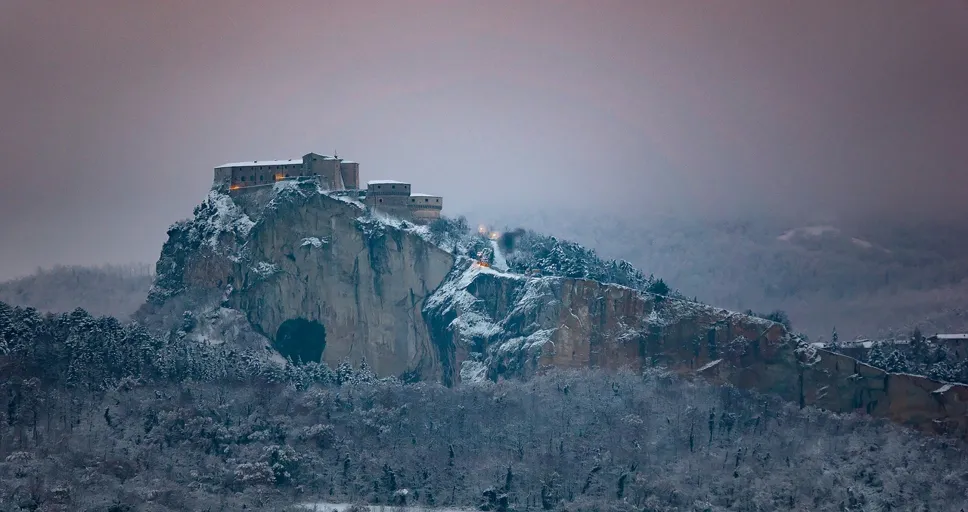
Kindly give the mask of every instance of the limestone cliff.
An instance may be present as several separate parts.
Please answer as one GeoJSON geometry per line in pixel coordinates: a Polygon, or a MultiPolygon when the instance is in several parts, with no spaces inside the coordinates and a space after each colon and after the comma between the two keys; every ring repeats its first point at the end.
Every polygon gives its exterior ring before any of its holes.
{"type": "MultiPolygon", "coordinates": [[[[186,309],[203,310],[221,307],[240,311],[247,318],[249,326],[286,355],[281,338],[290,337],[297,344],[318,344],[317,357],[334,367],[346,357],[357,364],[364,358],[379,375],[401,375],[410,371],[432,379],[440,366],[421,314],[424,298],[439,286],[453,265],[453,256],[421,238],[415,225],[373,216],[360,203],[328,195],[313,183],[286,182],[232,197],[214,189],[192,219],[173,225],[157,266],[158,279],[140,315],[167,326],[186,309]],[[283,326],[304,326],[301,333],[283,326]]],[[[226,329],[210,326],[206,332],[226,329]]],[[[224,314],[198,317],[225,318],[224,314]]]]}
{"type": "Polygon", "coordinates": [[[802,405],[814,405],[836,412],[863,412],[926,431],[968,438],[968,386],[944,384],[920,376],[889,374],[845,356],[813,348],[787,333],[780,324],[676,298],[663,297],[623,287],[586,280],[555,277],[529,278],[497,272],[466,262],[454,270],[450,279],[431,297],[425,310],[443,365],[444,383],[529,375],[551,367],[639,368],[660,364],[682,374],[699,375],[711,381],[775,394],[802,405]]]}
{"type": "Polygon", "coordinates": [[[553,243],[536,256],[518,252],[507,256],[511,268],[536,265],[547,274],[600,276],[601,280],[556,276],[536,277],[481,266],[465,256],[484,248],[499,249],[484,237],[457,235],[375,215],[356,202],[329,194],[312,183],[287,182],[230,196],[214,189],[190,220],[173,225],[157,266],[157,281],[140,316],[167,326],[177,324],[185,310],[200,312],[192,318],[202,323],[193,332],[198,339],[266,346],[294,359],[321,360],[333,367],[346,358],[357,364],[364,358],[378,375],[417,377],[450,385],[487,379],[524,378],[552,367],[640,368],[659,364],[678,372],[781,396],[802,405],[815,405],[838,412],[860,411],[927,431],[968,437],[968,388],[913,376],[888,374],[847,357],[807,346],[777,323],[673,297],[647,293],[651,280],[617,262],[591,261],[591,253],[553,243]],[[607,284],[604,279],[636,287],[607,284]]]}

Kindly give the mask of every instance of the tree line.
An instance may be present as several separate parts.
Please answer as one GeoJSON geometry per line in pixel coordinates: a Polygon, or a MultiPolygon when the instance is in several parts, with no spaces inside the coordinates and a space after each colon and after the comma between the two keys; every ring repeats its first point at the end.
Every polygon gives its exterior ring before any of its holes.
{"type": "Polygon", "coordinates": [[[642,372],[554,371],[526,382],[506,381],[450,389],[436,384],[375,377],[364,367],[278,364],[219,346],[192,343],[175,331],[159,338],[138,327],[76,311],[56,316],[0,304],[0,510],[282,510],[296,502],[359,502],[428,507],[462,507],[496,511],[849,510],[957,510],[966,504],[962,475],[968,474],[964,445],[856,415],[834,415],[740,390],[687,381],[656,368],[642,372]]]}

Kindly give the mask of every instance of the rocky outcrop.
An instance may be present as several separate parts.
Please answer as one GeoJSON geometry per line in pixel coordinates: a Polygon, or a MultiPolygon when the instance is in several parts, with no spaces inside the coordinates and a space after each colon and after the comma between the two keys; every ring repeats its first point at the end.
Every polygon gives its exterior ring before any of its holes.
{"type": "Polygon", "coordinates": [[[452,256],[413,233],[387,223],[384,219],[366,215],[358,204],[333,198],[324,194],[293,188],[291,192],[275,197],[250,232],[237,272],[239,289],[231,296],[230,304],[246,313],[253,326],[274,340],[284,321],[302,318],[321,323],[325,329],[324,361],[335,367],[344,357],[356,362],[364,358],[379,375],[401,375],[409,370],[433,379],[439,367],[427,328],[421,316],[424,301],[441,283],[454,264],[452,256]]]}
{"type": "MultiPolygon", "coordinates": [[[[186,309],[207,310],[230,308],[244,313],[251,327],[286,356],[303,356],[314,353],[333,368],[346,358],[358,365],[363,359],[380,375],[400,375],[411,371],[425,378],[436,378],[440,363],[421,315],[424,299],[439,286],[454,264],[453,256],[420,237],[417,226],[370,215],[358,202],[328,195],[313,183],[287,182],[235,196],[214,189],[192,219],[173,225],[157,266],[158,279],[140,316],[171,323],[186,309]],[[287,353],[282,341],[297,346],[316,345],[317,351],[287,353]]],[[[225,332],[225,327],[201,326],[199,332],[225,332]]],[[[227,315],[199,314],[199,319],[212,318],[220,320],[227,315]]]]}
{"type": "Polygon", "coordinates": [[[642,368],[659,364],[682,374],[699,375],[711,381],[778,395],[803,406],[813,405],[840,413],[862,412],[933,433],[947,433],[968,439],[968,386],[944,384],[920,376],[889,374],[845,356],[813,348],[788,335],[780,324],[684,300],[658,296],[623,287],[586,280],[550,277],[531,279],[493,271],[465,262],[428,302],[425,312],[444,365],[442,373],[446,383],[531,375],[552,367],[642,368]]]}
{"type": "Polygon", "coordinates": [[[661,365],[683,374],[701,376],[711,381],[775,394],[804,406],[814,405],[838,412],[859,411],[923,430],[968,438],[968,387],[942,384],[919,376],[889,374],[844,356],[806,345],[777,323],[677,298],[588,279],[560,277],[531,277],[481,266],[463,256],[488,240],[453,241],[448,252],[432,242],[429,228],[373,215],[359,203],[320,191],[314,183],[287,182],[231,196],[214,189],[192,219],[173,225],[157,266],[158,279],[140,316],[169,324],[180,323],[185,309],[195,310],[193,332],[200,340],[269,346],[292,359],[322,361],[334,367],[346,358],[357,364],[364,359],[378,376],[412,376],[453,385],[487,379],[525,378],[553,367],[619,369],[661,365]]]}

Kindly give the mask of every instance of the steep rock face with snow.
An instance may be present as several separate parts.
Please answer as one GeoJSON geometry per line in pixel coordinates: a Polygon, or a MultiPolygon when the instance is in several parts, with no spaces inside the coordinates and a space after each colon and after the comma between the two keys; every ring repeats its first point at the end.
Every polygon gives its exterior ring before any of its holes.
{"type": "Polygon", "coordinates": [[[786,333],[780,324],[684,300],[660,296],[589,280],[549,277],[530,279],[486,269],[467,262],[458,265],[446,283],[429,299],[425,314],[439,352],[444,382],[448,384],[487,379],[529,375],[551,367],[639,368],[657,363],[681,374],[699,375],[711,381],[774,394],[802,405],[813,405],[837,412],[862,412],[930,432],[968,437],[968,386],[943,384],[920,376],[889,374],[842,355],[812,348],[786,333]]]}
{"type": "MultiPolygon", "coordinates": [[[[453,265],[453,257],[415,234],[416,226],[370,216],[359,203],[327,195],[313,184],[288,182],[230,197],[216,189],[190,220],[173,225],[157,266],[158,279],[140,316],[155,317],[167,328],[185,309],[219,311],[238,310],[246,317],[252,330],[264,336],[264,343],[278,342],[282,325],[288,321],[302,321],[322,327],[312,342],[319,342],[323,361],[334,367],[346,357],[358,364],[363,358],[379,375],[400,375],[409,371],[433,379],[439,365],[421,314],[424,298],[437,288],[453,265]]],[[[225,326],[203,326],[197,329],[207,332],[226,332],[225,326]]],[[[200,314],[199,320],[232,318],[223,314],[200,314]]]]}
{"type": "MultiPolygon", "coordinates": [[[[850,358],[804,345],[777,323],[673,297],[589,279],[547,276],[534,278],[507,271],[504,259],[496,257],[495,268],[483,267],[464,256],[474,244],[434,244],[428,228],[370,215],[360,203],[329,195],[312,184],[288,182],[231,197],[215,189],[196,210],[194,219],[173,225],[157,266],[158,278],[140,315],[176,329],[185,310],[191,310],[192,335],[201,340],[281,347],[282,342],[323,342],[315,356],[333,367],[346,358],[357,364],[364,358],[378,376],[408,375],[455,385],[487,379],[524,378],[551,367],[639,368],[659,364],[678,372],[782,396],[788,400],[840,412],[861,411],[927,431],[968,436],[968,388],[913,376],[888,374],[850,358]],[[315,327],[300,337],[282,333],[291,321],[315,327]]],[[[616,270],[604,276],[627,275],[616,270]]]]}
{"type": "Polygon", "coordinates": [[[659,364],[686,369],[696,369],[714,360],[728,358],[749,369],[743,379],[769,384],[779,391],[785,380],[771,373],[772,367],[796,367],[796,341],[787,335],[780,324],[679,299],[658,296],[624,287],[590,280],[553,277],[532,278],[497,272],[468,263],[456,267],[451,278],[429,299],[426,313],[438,348],[452,352],[452,359],[443,356],[445,382],[456,383],[477,377],[527,376],[549,367],[597,367],[613,369],[659,364]],[[753,369],[754,362],[765,366],[759,372],[753,369]]]}

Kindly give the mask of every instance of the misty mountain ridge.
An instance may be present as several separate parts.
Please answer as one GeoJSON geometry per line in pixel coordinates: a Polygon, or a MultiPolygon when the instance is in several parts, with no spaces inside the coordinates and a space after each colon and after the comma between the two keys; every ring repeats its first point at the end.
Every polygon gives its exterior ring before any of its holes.
{"type": "Polygon", "coordinates": [[[33,274],[0,283],[0,300],[12,304],[32,307],[45,312],[68,312],[80,307],[97,316],[110,316],[125,320],[143,303],[154,278],[153,265],[142,263],[132,263],[127,265],[77,266],[58,266],[48,269],[40,268],[33,274]]]}

